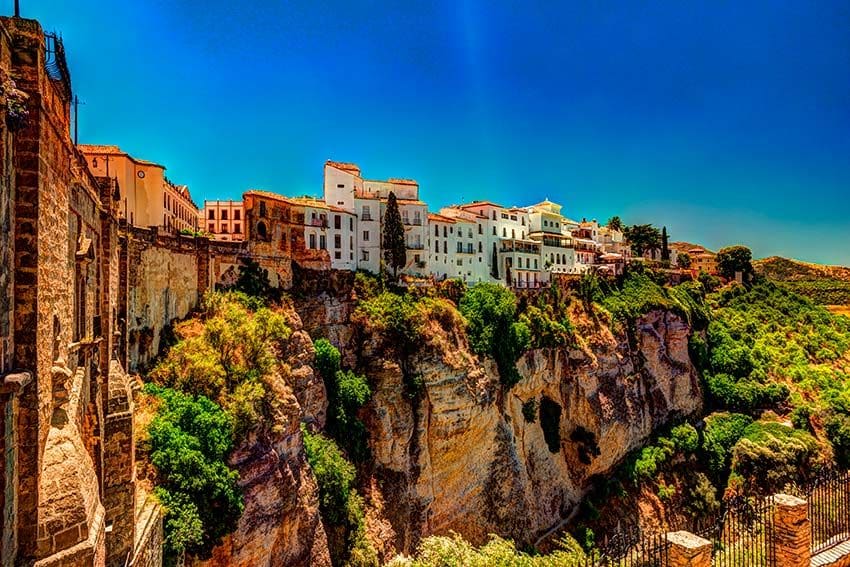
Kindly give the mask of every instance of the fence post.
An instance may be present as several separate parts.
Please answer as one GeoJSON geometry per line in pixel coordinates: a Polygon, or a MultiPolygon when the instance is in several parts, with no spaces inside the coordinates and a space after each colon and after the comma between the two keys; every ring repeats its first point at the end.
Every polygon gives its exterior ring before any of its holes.
{"type": "Polygon", "coordinates": [[[775,563],[776,567],[809,567],[811,560],[811,530],[808,515],[808,505],[807,501],[797,497],[785,494],[777,494],[773,496],[774,510],[774,535],[775,563]]]}
{"type": "Polygon", "coordinates": [[[668,553],[668,567],[710,567],[711,563],[711,556],[712,544],[710,541],[686,531],[668,532],[665,537],[670,546],[668,553]]]}

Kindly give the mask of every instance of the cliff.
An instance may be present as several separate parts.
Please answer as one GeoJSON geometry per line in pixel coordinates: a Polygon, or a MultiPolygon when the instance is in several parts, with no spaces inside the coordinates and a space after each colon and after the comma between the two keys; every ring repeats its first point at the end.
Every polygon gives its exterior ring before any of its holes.
{"type": "Polygon", "coordinates": [[[365,411],[373,457],[373,479],[368,485],[381,494],[382,512],[395,533],[394,545],[397,552],[411,552],[421,537],[455,531],[478,544],[491,532],[529,544],[567,518],[597,475],[605,475],[659,426],[674,416],[698,412],[702,401],[698,378],[688,354],[689,326],[671,311],[652,311],[636,322],[632,347],[625,332],[614,333],[585,319],[580,347],[528,351],[517,364],[522,380],[507,392],[500,384],[494,362],[471,355],[462,330],[430,323],[430,338],[407,362],[424,386],[417,396],[406,395],[400,362],[387,356],[383,338],[364,330],[359,356],[361,367],[373,383],[374,393],[365,411]]]}

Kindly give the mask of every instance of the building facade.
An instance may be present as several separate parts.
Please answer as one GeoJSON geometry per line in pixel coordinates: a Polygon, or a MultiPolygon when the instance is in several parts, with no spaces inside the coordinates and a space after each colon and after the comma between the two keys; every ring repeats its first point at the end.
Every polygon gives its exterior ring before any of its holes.
{"type": "Polygon", "coordinates": [[[119,212],[131,226],[146,227],[157,227],[170,232],[178,232],[182,230],[198,231],[200,226],[200,214],[187,186],[172,183],[165,175],[165,166],[133,157],[114,145],[96,145],[82,144],[77,147],[85,157],[89,169],[93,175],[117,180],[117,199],[119,203],[119,212]]]}
{"type": "Polygon", "coordinates": [[[224,200],[205,200],[203,209],[200,214],[199,230],[209,235],[215,240],[226,241],[243,241],[247,232],[244,220],[244,209],[242,201],[224,200]]]}

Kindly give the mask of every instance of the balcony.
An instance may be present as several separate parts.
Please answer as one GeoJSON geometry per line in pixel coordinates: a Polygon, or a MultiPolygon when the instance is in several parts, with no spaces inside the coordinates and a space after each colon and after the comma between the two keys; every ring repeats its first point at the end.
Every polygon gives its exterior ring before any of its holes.
{"type": "Polygon", "coordinates": [[[319,227],[324,228],[328,228],[328,223],[326,219],[314,219],[309,222],[309,226],[319,227]]]}
{"type": "Polygon", "coordinates": [[[403,224],[406,226],[422,226],[422,222],[421,218],[415,218],[411,221],[407,218],[403,218],[403,224]]]}
{"type": "Polygon", "coordinates": [[[409,250],[424,250],[424,244],[420,243],[408,243],[405,247],[409,250]]]}
{"type": "Polygon", "coordinates": [[[360,216],[360,220],[365,221],[372,221],[373,219],[370,213],[364,213],[360,216]]]}

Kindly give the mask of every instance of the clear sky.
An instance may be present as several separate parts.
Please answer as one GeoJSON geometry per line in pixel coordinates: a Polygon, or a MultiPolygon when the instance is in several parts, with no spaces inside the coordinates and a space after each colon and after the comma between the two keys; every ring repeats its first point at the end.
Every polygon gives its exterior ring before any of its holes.
{"type": "Polygon", "coordinates": [[[356,161],[368,178],[413,177],[432,209],[462,200],[489,199],[508,205],[526,205],[547,198],[561,202],[568,217],[605,219],[617,213],[627,223],[665,224],[672,237],[715,247],[737,243],[750,244],[756,256],[785,255],[816,262],[850,264],[850,4],[847,0],[739,1],[502,2],[491,0],[450,0],[435,2],[154,0],[136,1],[21,0],[23,14],[64,35],[75,90],[86,104],[80,111],[80,142],[116,144],[138,157],[164,163],[173,181],[188,184],[200,205],[205,198],[239,198],[248,187],[290,194],[320,193],[324,160],[356,161]]]}

